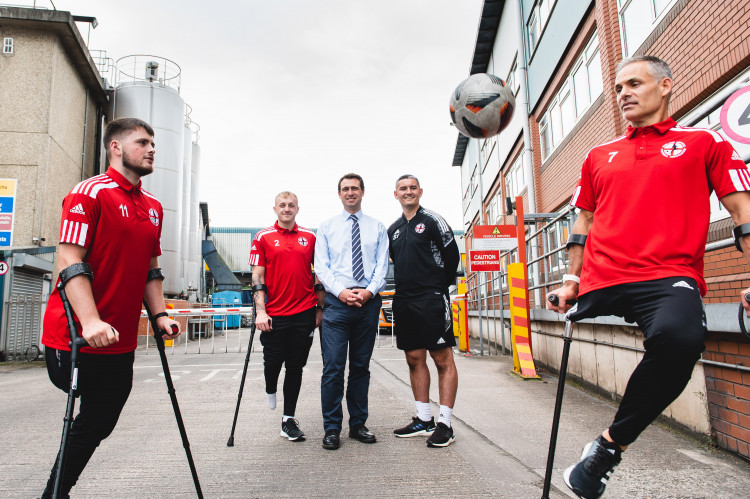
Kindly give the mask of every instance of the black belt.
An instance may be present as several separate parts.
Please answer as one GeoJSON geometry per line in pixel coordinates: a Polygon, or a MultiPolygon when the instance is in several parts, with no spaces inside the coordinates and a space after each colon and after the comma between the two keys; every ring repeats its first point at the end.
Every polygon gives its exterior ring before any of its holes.
{"type": "Polygon", "coordinates": [[[355,286],[351,287],[346,288],[350,290],[363,289],[367,289],[366,287],[358,286],[355,286]]]}

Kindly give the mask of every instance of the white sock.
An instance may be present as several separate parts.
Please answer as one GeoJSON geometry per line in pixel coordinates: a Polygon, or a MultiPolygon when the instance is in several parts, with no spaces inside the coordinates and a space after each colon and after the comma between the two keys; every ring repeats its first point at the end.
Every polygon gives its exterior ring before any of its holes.
{"type": "Polygon", "coordinates": [[[451,418],[453,409],[443,405],[440,405],[440,413],[438,423],[442,423],[451,428],[451,418]]]}
{"type": "Polygon", "coordinates": [[[276,407],[276,393],[270,393],[272,394],[267,393],[267,401],[268,407],[273,411],[276,407]]]}
{"type": "Polygon", "coordinates": [[[432,419],[430,403],[426,402],[415,401],[416,410],[418,418],[423,421],[428,422],[432,419]]]}
{"type": "Polygon", "coordinates": [[[282,415],[282,422],[285,422],[290,419],[293,419],[293,416],[282,415]]]}

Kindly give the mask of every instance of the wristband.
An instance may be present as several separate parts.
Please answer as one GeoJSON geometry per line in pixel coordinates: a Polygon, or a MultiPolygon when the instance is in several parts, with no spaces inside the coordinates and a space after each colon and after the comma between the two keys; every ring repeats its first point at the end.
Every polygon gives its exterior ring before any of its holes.
{"type": "Polygon", "coordinates": [[[316,310],[323,310],[323,307],[319,305],[317,305],[315,306],[316,310]]]}
{"type": "Polygon", "coordinates": [[[580,277],[575,275],[569,274],[564,274],[562,277],[562,282],[564,283],[568,281],[572,281],[580,284],[580,277]]]}
{"type": "Polygon", "coordinates": [[[153,316],[153,320],[157,320],[159,318],[163,317],[167,317],[169,314],[166,312],[162,312],[153,316]]]}

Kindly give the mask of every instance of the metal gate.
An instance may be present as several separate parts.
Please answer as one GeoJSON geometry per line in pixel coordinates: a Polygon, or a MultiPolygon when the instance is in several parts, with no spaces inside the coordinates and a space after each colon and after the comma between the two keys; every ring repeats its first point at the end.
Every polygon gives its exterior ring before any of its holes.
{"type": "Polygon", "coordinates": [[[41,316],[43,308],[43,275],[17,268],[13,272],[12,290],[6,302],[6,310],[4,314],[7,327],[6,344],[4,350],[9,360],[35,360],[40,354],[39,344],[41,328],[41,316]]]}

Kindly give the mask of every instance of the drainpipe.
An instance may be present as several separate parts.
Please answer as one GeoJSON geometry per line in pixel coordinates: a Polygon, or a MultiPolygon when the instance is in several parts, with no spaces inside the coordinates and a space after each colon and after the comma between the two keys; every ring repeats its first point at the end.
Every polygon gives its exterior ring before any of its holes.
{"type": "MultiPolygon", "coordinates": [[[[536,201],[535,178],[533,168],[529,112],[528,91],[527,62],[526,58],[525,29],[522,0],[518,0],[518,20],[519,24],[518,39],[518,59],[517,73],[520,83],[518,98],[516,99],[517,111],[522,111],[522,126],[524,147],[522,151],[524,174],[527,180],[527,186],[529,213],[537,213],[536,201]]],[[[539,280],[538,263],[533,263],[530,272],[532,279],[532,285],[537,285],[539,280]]],[[[538,255],[538,244],[535,238],[531,243],[531,259],[535,260],[538,255]]],[[[535,288],[534,293],[535,304],[539,307],[541,296],[540,290],[535,288]]]]}
{"type": "Polygon", "coordinates": [[[89,91],[87,87],[84,111],[83,141],[82,151],[80,181],[85,180],[85,169],[86,151],[87,139],[88,115],[89,91]]]}

